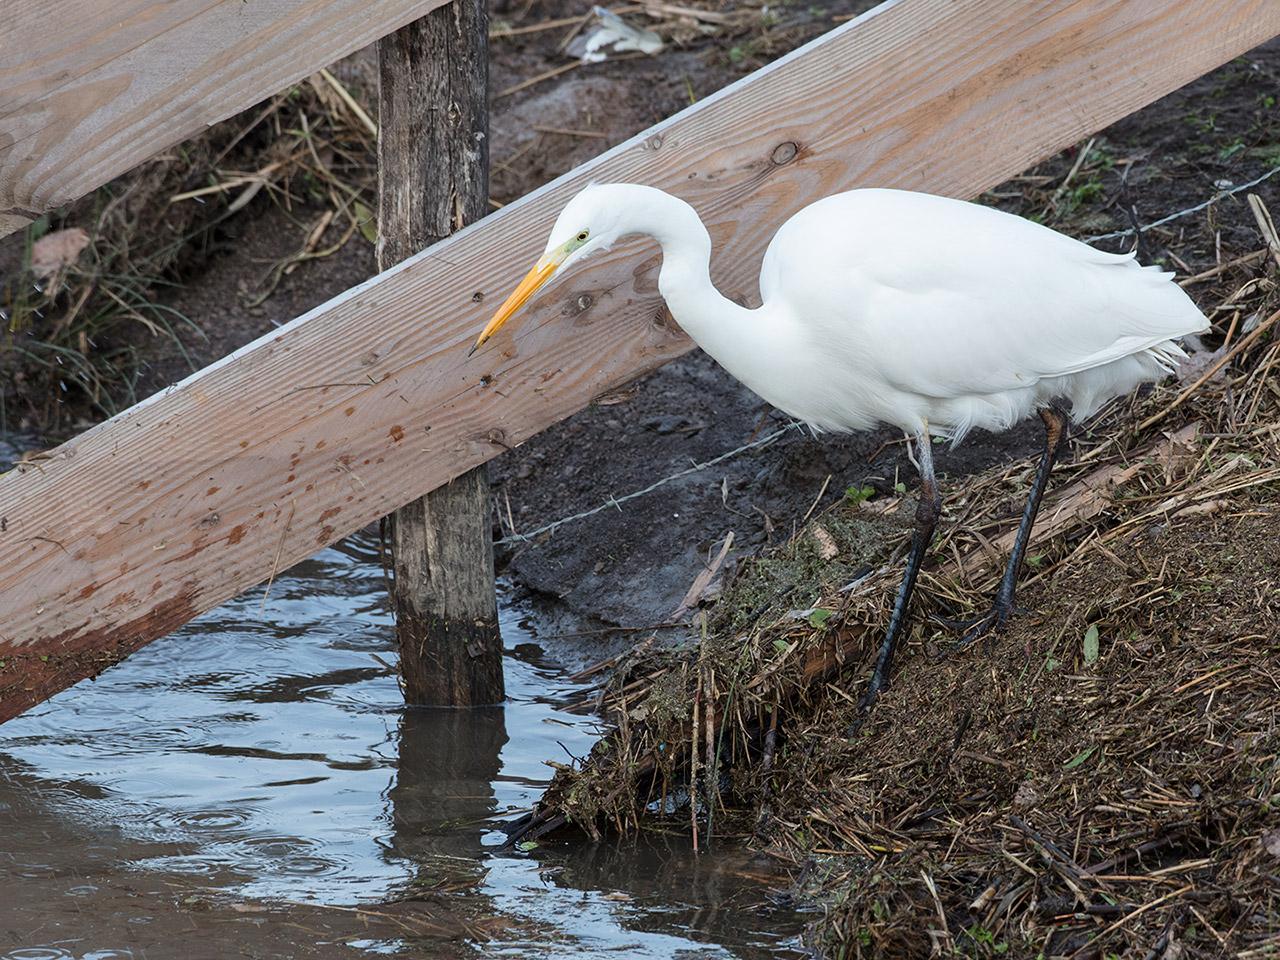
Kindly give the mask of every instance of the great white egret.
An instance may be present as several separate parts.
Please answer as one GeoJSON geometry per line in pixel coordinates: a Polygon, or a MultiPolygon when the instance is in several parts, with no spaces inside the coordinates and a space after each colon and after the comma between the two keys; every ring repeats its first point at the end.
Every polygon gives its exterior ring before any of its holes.
{"type": "Polygon", "coordinates": [[[888,189],[861,189],[825,197],[802,209],[780,227],[765,253],[760,276],[761,306],[750,310],[722,296],[710,280],[711,237],[691,205],[656,188],[632,184],[591,185],[573,198],[558,217],[542,257],[483,329],[473,353],[556,273],[632,234],[650,235],[663,248],[659,288],[679,326],[725,369],[774,406],[819,431],[850,431],[889,423],[911,437],[922,484],[909,557],[863,705],[869,708],[886,682],[920,564],[933,534],[941,503],[933,466],[931,436],[959,441],[975,426],[999,432],[1037,411],[1046,427],[1044,448],[1008,562],[990,612],[969,625],[966,641],[1003,627],[1013,611],[1017,575],[1054,459],[1065,445],[1068,419],[1088,416],[1110,399],[1167,374],[1185,354],[1175,339],[1208,329],[1208,320],[1166,271],[1138,265],[1133,255],[1102,252],[1036,223],[989,207],[928,194],[888,189]]]}

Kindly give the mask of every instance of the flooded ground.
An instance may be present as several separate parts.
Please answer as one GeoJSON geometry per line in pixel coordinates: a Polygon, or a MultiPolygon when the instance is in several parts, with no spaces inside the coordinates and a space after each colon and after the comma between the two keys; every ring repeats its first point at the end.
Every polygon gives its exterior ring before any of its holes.
{"type": "Polygon", "coordinates": [[[765,901],[767,869],[742,850],[724,849],[695,858],[682,836],[597,845],[559,840],[527,852],[501,851],[501,821],[530,805],[551,772],[544,762],[584,755],[595,737],[593,722],[559,709],[574,688],[542,651],[521,611],[509,602],[504,618],[508,704],[479,711],[404,710],[397,686],[390,622],[373,544],[358,538],[323,552],[276,581],[266,602],[259,588],[0,729],[0,958],[4,960],[244,957],[766,957],[799,955],[795,939],[804,918],[771,910],[765,901]]]}

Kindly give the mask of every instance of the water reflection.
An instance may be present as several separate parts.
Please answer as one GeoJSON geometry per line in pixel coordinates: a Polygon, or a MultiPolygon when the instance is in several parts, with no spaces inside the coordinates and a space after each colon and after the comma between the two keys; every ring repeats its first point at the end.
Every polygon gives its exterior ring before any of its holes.
{"type": "MultiPolygon", "coordinates": [[[[390,794],[392,829],[390,854],[401,862],[414,864],[410,882],[415,899],[447,897],[459,892],[468,896],[468,915],[479,925],[498,911],[481,892],[486,873],[483,840],[497,805],[493,785],[501,769],[501,750],[508,741],[503,707],[481,707],[468,710],[434,709],[409,710],[402,714],[399,731],[399,764],[390,794]]],[[[473,927],[467,931],[475,939],[487,939],[490,932],[473,927]]]]}
{"type": "Polygon", "coordinates": [[[504,623],[508,704],[474,711],[404,710],[397,685],[381,574],[373,544],[357,539],[319,555],[278,579],[265,606],[258,591],[240,598],[0,729],[0,959],[46,956],[181,958],[250,954],[263,957],[458,956],[777,956],[791,940],[797,920],[758,913],[761,891],[741,853],[694,858],[681,840],[618,844],[546,843],[530,855],[501,851],[500,819],[530,805],[551,773],[543,761],[586,753],[596,734],[591,721],[558,709],[573,688],[540,653],[509,597],[504,623]]]}

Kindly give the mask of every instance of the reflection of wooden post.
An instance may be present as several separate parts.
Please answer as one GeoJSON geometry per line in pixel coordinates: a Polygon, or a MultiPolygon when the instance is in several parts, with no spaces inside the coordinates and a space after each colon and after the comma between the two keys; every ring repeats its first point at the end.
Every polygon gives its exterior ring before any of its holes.
{"type": "Polygon", "coordinates": [[[400,720],[398,762],[390,794],[393,833],[391,841],[396,854],[420,865],[422,875],[435,874],[432,880],[457,879],[472,882],[485,872],[483,835],[492,828],[482,823],[483,818],[495,815],[496,802],[493,787],[501,768],[501,750],[508,740],[503,707],[469,709],[405,711],[400,720]],[[456,877],[448,864],[456,865],[456,877]]]}
{"type": "MultiPolygon", "coordinates": [[[[380,41],[378,267],[383,270],[485,214],[488,196],[487,17],[485,0],[454,0],[380,41]]],[[[500,702],[504,695],[494,582],[487,473],[483,465],[395,512],[390,519],[394,579],[392,589],[406,699],[416,704],[465,705],[500,702]]]]}

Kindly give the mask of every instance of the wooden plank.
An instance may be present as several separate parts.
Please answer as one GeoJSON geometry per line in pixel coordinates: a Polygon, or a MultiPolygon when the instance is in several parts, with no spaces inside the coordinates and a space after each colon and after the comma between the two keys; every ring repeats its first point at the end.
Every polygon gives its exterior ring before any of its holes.
{"type": "MultiPolygon", "coordinates": [[[[485,215],[488,205],[489,160],[487,0],[455,0],[380,40],[378,265],[383,270],[485,215]]],[[[495,589],[489,482],[485,463],[396,510],[387,519],[393,574],[390,591],[395,615],[402,689],[406,703],[436,706],[468,706],[500,703],[504,698],[503,653],[495,589]]]]}
{"type": "Polygon", "coordinates": [[[216,122],[226,118],[441,5],[446,0],[251,0],[6,0],[0,24],[0,237],[41,214],[86,194],[117,175],[216,122]]]}
{"type": "Polygon", "coordinates": [[[470,361],[465,354],[488,315],[540,252],[556,211],[590,179],[643,181],[670,189],[692,201],[706,218],[717,247],[712,271],[725,292],[755,297],[759,258],[772,231],[787,215],[822,195],[857,185],[892,185],[969,197],[1280,32],[1280,5],[1270,0],[996,0],[895,0],[831,33],[165,391],[58,448],[36,465],[0,477],[0,715],[6,718],[180,624],[581,408],[593,398],[689,349],[689,342],[666,322],[656,292],[657,252],[649,242],[623,243],[540,298],[470,361]]]}

